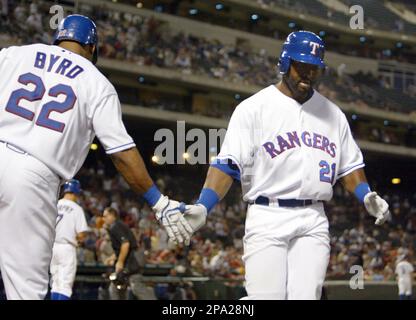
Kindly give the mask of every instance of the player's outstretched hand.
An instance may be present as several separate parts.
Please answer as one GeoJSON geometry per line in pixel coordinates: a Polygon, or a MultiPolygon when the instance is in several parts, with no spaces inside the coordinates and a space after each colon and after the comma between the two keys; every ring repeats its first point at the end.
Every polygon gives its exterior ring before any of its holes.
{"type": "Polygon", "coordinates": [[[171,200],[166,196],[162,195],[156,204],[151,208],[155,211],[156,218],[160,224],[164,227],[167,232],[170,241],[174,242],[176,244],[180,244],[184,243],[189,246],[191,236],[193,232],[192,228],[186,220],[185,220],[182,212],[184,211],[184,204],[181,204],[177,201],[171,200]]]}
{"type": "Polygon", "coordinates": [[[364,204],[366,209],[370,215],[376,218],[376,220],[375,224],[377,225],[381,225],[390,218],[390,215],[389,206],[386,201],[379,196],[378,196],[376,192],[369,192],[364,198],[364,204]]]}
{"type": "Polygon", "coordinates": [[[197,204],[193,205],[187,205],[185,206],[184,217],[191,227],[192,229],[192,233],[194,233],[202,227],[206,223],[207,211],[206,207],[204,205],[200,204],[197,204]]]}

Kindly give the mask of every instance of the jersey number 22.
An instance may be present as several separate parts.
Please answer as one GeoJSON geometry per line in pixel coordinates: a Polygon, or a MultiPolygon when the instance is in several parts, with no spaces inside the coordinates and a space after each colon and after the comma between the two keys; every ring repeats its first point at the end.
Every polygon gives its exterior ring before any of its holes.
{"type": "MultiPolygon", "coordinates": [[[[57,97],[63,93],[66,97],[63,102],[51,101],[43,105],[36,121],[36,125],[50,129],[59,132],[63,132],[66,124],[49,118],[51,112],[63,113],[73,108],[77,98],[73,90],[70,86],[63,84],[58,84],[49,89],[48,95],[52,97],[57,97]]],[[[26,89],[18,89],[12,92],[5,109],[7,111],[30,121],[33,121],[35,113],[19,105],[21,99],[32,102],[41,100],[46,92],[45,87],[41,78],[31,73],[26,73],[19,76],[18,82],[25,85],[32,84],[36,87],[32,92],[26,89]]]]}

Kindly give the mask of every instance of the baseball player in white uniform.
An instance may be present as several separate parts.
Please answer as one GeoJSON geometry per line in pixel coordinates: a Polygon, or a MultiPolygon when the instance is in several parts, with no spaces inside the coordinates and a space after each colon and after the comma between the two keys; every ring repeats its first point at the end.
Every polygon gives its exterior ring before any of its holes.
{"type": "Polygon", "coordinates": [[[0,51],[0,242],[0,269],[8,299],[43,299],[47,293],[48,281],[57,212],[57,199],[61,182],[72,178],[82,166],[94,137],[98,138],[118,170],[135,192],[142,195],[155,212],[157,218],[174,241],[183,242],[189,235],[185,230],[190,227],[177,209],[179,204],[162,195],[150,177],[132,138],[127,133],[122,120],[120,103],[115,89],[94,65],[98,54],[98,42],[96,26],[89,18],[79,15],[70,15],[60,22],[53,45],[36,44],[18,47],[10,47],[0,51]]]}
{"type": "Polygon", "coordinates": [[[85,233],[89,230],[83,209],[77,202],[79,196],[81,192],[80,182],[76,179],[72,179],[63,184],[63,198],[58,201],[58,214],[56,222],[56,233],[50,270],[51,276],[51,300],[69,300],[72,294],[72,289],[75,278],[77,267],[77,254],[76,250],[78,243],[82,242],[85,237],[85,233]]]}
{"type": "Polygon", "coordinates": [[[398,287],[399,291],[399,300],[410,300],[412,296],[412,281],[414,269],[412,265],[406,258],[408,257],[404,254],[398,258],[398,262],[396,266],[395,272],[397,276],[398,287]]]}
{"type": "Polygon", "coordinates": [[[187,206],[184,216],[196,231],[205,223],[207,213],[226,195],[234,179],[241,180],[243,199],[249,203],[246,219],[244,242],[244,256],[247,299],[320,299],[330,254],[328,223],[324,210],[323,201],[331,200],[334,184],[340,179],[348,191],[355,193],[359,201],[363,202],[369,213],[377,219],[375,224],[382,224],[389,216],[388,204],[369,188],[363,169],[364,165],[362,153],[353,139],[347,120],[340,108],[312,88],[324,68],[324,44],[321,38],[309,31],[299,31],[290,34],[284,44],[279,63],[280,73],[284,76],[278,84],[269,86],[240,103],[232,115],[220,153],[210,167],[197,204],[187,206]]]}

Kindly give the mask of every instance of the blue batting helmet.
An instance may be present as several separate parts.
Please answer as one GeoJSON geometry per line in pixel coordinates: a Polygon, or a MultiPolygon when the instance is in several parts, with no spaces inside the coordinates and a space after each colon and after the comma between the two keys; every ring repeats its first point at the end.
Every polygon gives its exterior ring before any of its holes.
{"type": "Polygon", "coordinates": [[[79,181],[75,179],[72,179],[68,181],[63,185],[63,193],[73,193],[77,195],[79,195],[81,192],[81,186],[79,181]]]}
{"type": "Polygon", "coordinates": [[[55,45],[62,41],[66,40],[78,42],[82,45],[95,45],[96,47],[93,54],[93,64],[97,63],[98,51],[98,40],[97,29],[95,23],[89,18],[85,16],[77,14],[73,14],[68,16],[60,22],[57,30],[55,34],[53,44],[55,45]]]}
{"type": "Polygon", "coordinates": [[[324,56],[325,49],[323,40],[318,36],[312,32],[306,31],[298,31],[290,33],[283,45],[283,48],[278,63],[281,74],[285,74],[289,71],[291,59],[303,63],[313,64],[325,69],[324,56]]]}

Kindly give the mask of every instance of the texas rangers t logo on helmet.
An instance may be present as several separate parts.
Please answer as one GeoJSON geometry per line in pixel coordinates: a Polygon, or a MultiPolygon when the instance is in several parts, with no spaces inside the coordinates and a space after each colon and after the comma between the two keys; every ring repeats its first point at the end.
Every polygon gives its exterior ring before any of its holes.
{"type": "Polygon", "coordinates": [[[316,53],[316,49],[319,48],[320,44],[319,46],[319,43],[313,42],[312,41],[308,44],[312,47],[311,53],[314,55],[318,54],[316,53]]]}

